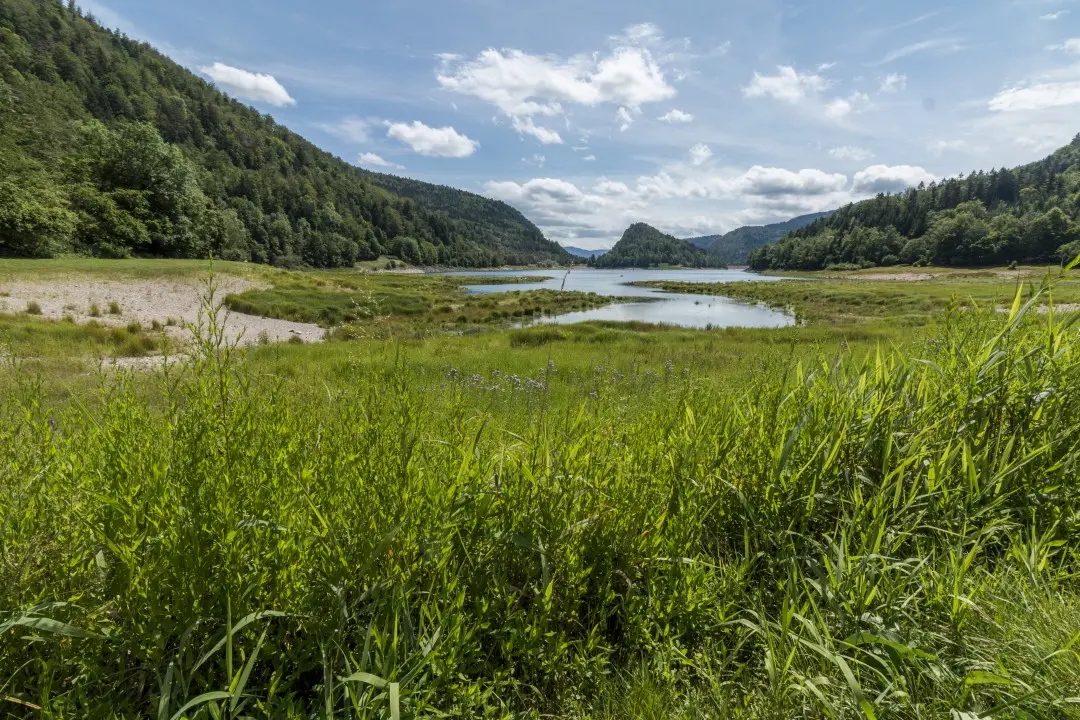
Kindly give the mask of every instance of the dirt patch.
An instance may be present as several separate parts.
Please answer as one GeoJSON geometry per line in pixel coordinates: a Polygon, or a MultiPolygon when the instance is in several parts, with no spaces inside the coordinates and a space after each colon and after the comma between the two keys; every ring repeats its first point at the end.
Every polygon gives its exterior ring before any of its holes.
{"type": "MultiPolygon", "coordinates": [[[[0,313],[22,313],[34,302],[44,318],[58,319],[68,316],[79,324],[94,320],[110,326],[124,326],[134,322],[149,328],[156,322],[174,337],[186,339],[189,335],[186,325],[198,323],[202,309],[201,301],[208,289],[205,282],[192,279],[117,280],[87,276],[72,275],[40,278],[35,280],[0,280],[0,313]]],[[[278,342],[298,338],[306,342],[319,342],[324,339],[325,331],[316,325],[221,311],[227,338],[247,346],[262,341],[278,342]]],[[[258,283],[235,277],[218,277],[216,298],[220,301],[228,294],[266,287],[258,283]]]]}

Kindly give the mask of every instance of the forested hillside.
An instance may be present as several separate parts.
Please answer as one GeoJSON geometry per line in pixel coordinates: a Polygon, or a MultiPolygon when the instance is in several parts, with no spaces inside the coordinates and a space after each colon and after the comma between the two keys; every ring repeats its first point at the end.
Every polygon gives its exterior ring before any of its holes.
{"type": "Polygon", "coordinates": [[[0,5],[0,254],[42,257],[68,252],[102,256],[220,257],[285,265],[342,266],[388,253],[414,263],[474,266],[570,261],[570,256],[506,204],[448,188],[362,171],[321,150],[254,109],[235,101],[147,45],[106,30],[74,7],[54,0],[1,0],[0,5]]]}
{"type": "Polygon", "coordinates": [[[722,235],[715,235],[689,239],[689,242],[718,256],[725,262],[731,264],[745,264],[750,253],[763,245],[774,242],[790,232],[804,227],[817,220],[829,216],[831,212],[824,212],[800,216],[787,221],[761,226],[749,226],[741,227],[722,235]]]}
{"type": "Polygon", "coordinates": [[[688,242],[663,233],[644,223],[635,223],[627,229],[620,240],[612,249],[602,256],[588,259],[590,266],[601,268],[630,267],[646,268],[659,265],[673,265],[691,267],[724,267],[723,262],[716,256],[710,254],[688,242]]]}
{"type": "Polygon", "coordinates": [[[1080,135],[1046,159],[1017,168],[977,172],[892,195],[882,195],[847,207],[750,254],[750,266],[756,269],[820,269],[830,267],[912,264],[972,266],[1021,262],[1058,262],[1080,254],[1080,135]]]}

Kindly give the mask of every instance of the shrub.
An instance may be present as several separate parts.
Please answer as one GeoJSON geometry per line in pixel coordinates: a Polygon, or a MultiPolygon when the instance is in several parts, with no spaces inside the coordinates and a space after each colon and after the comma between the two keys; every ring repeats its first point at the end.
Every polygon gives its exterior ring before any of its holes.
{"type": "Polygon", "coordinates": [[[29,315],[42,315],[42,309],[39,303],[35,301],[28,301],[26,305],[25,313],[29,315]]]}

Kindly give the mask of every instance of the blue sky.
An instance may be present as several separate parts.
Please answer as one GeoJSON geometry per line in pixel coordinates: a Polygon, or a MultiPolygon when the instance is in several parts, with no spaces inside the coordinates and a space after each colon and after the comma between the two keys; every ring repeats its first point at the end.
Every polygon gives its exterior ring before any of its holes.
{"type": "Polygon", "coordinates": [[[360,166],[454,186],[507,201],[524,212],[554,240],[587,248],[610,247],[629,223],[643,220],[679,236],[709,234],[834,207],[865,196],[971,170],[1015,165],[1042,157],[1080,132],[1080,4],[1077,0],[829,1],[641,0],[308,0],[186,0],[181,4],[136,0],[85,0],[80,4],[107,25],[144,40],[322,147],[360,166]]]}

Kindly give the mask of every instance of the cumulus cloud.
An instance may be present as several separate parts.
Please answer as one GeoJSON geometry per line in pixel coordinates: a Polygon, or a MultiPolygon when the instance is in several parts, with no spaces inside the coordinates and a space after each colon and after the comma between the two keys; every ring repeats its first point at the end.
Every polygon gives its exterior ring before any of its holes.
{"type": "Polygon", "coordinates": [[[616,119],[619,124],[619,128],[620,132],[626,132],[634,121],[634,115],[632,111],[625,107],[619,107],[616,113],[616,119]]]}
{"type": "Polygon", "coordinates": [[[856,173],[852,183],[852,192],[857,195],[875,195],[879,193],[895,193],[917,185],[922,182],[934,182],[937,178],[921,167],[904,165],[893,166],[875,165],[856,173]]]}
{"type": "Polygon", "coordinates": [[[479,143],[458,132],[453,127],[433,128],[418,121],[411,123],[387,123],[387,136],[398,140],[409,146],[415,152],[422,155],[453,158],[462,158],[470,156],[479,148],[479,143]]]}
{"type": "Polygon", "coordinates": [[[542,168],[546,161],[546,157],[541,154],[535,154],[530,158],[522,158],[523,163],[537,167],[542,168]]]}
{"type": "Polygon", "coordinates": [[[678,124],[693,122],[693,115],[676,109],[673,109],[658,118],[660,121],[672,124],[678,124]]]}
{"type": "Polygon", "coordinates": [[[1060,44],[1048,46],[1047,50],[1058,51],[1062,51],[1074,54],[1080,54],[1080,38],[1071,38],[1060,44]]]}
{"type": "Polygon", "coordinates": [[[533,136],[543,144],[563,144],[562,136],[556,131],[546,127],[536,125],[534,121],[531,117],[516,117],[512,119],[512,125],[520,134],[533,136]]]}
{"type": "Polygon", "coordinates": [[[897,73],[891,73],[882,78],[879,88],[879,92],[888,94],[903,91],[907,86],[908,79],[906,75],[897,73]]]}
{"type": "Polygon", "coordinates": [[[847,178],[844,174],[828,173],[815,169],[805,169],[795,172],[780,168],[754,166],[738,181],[737,186],[742,194],[754,196],[805,195],[822,195],[841,192],[846,188],[847,178]]]}
{"type": "Polygon", "coordinates": [[[1014,112],[1033,111],[1066,106],[1080,103],[1080,81],[1045,83],[1014,87],[1001,91],[989,101],[989,109],[996,112],[1014,112]]]}
{"type": "Polygon", "coordinates": [[[827,117],[835,120],[839,120],[845,118],[853,113],[858,113],[868,109],[871,105],[870,99],[866,94],[859,92],[854,92],[846,98],[837,98],[829,102],[825,107],[825,113],[827,117]]]}
{"type": "Polygon", "coordinates": [[[660,41],[660,32],[654,25],[645,24],[631,27],[622,35],[612,39],[615,44],[610,52],[577,55],[567,58],[533,55],[517,49],[487,49],[470,61],[454,56],[441,58],[442,66],[436,75],[438,83],[446,90],[475,97],[497,107],[520,133],[532,135],[543,142],[552,142],[556,131],[536,126],[533,118],[564,115],[564,103],[593,107],[604,104],[619,106],[624,114],[635,114],[642,105],[671,99],[677,92],[668,82],[660,63],[650,48],[660,41]]]}
{"type": "Polygon", "coordinates": [[[842,146],[829,149],[828,154],[837,159],[859,162],[871,159],[875,156],[871,151],[857,146],[842,146]]]}
{"type": "Polygon", "coordinates": [[[587,237],[617,237],[630,222],[649,221],[670,232],[681,234],[706,234],[722,227],[730,228],[749,221],[778,219],[841,206],[852,199],[847,176],[815,169],[791,170],[773,167],[755,166],[743,172],[677,163],[655,174],[639,176],[633,182],[603,177],[591,187],[556,178],[537,178],[524,182],[489,182],[484,187],[485,194],[512,204],[524,212],[552,237],[566,240],[587,237]],[[710,209],[707,215],[689,213],[686,202],[697,199],[742,202],[745,208],[736,213],[710,209]]]}
{"type": "Polygon", "coordinates": [[[778,66],[776,75],[763,75],[755,71],[753,79],[743,90],[743,94],[749,98],[757,98],[768,97],[778,100],[791,103],[797,103],[808,96],[823,91],[827,86],[826,80],[816,73],[801,73],[791,66],[778,66]]]}
{"type": "Polygon", "coordinates": [[[221,88],[240,98],[256,102],[260,102],[279,107],[295,105],[296,101],[291,97],[287,91],[272,75],[252,72],[231,66],[216,61],[213,65],[200,68],[200,72],[208,76],[221,88]]]}
{"type": "Polygon", "coordinates": [[[698,143],[691,148],[689,152],[692,164],[696,166],[700,166],[709,160],[713,154],[709,146],[703,143],[698,143]]]}
{"type": "Polygon", "coordinates": [[[387,160],[375,153],[365,152],[358,157],[358,163],[361,165],[373,166],[397,169],[405,169],[400,165],[387,160]]]}

